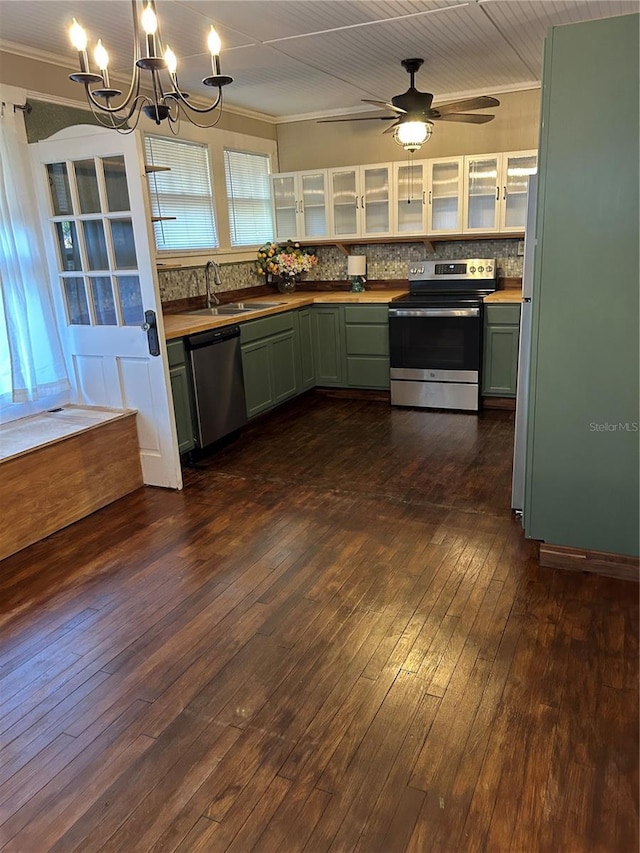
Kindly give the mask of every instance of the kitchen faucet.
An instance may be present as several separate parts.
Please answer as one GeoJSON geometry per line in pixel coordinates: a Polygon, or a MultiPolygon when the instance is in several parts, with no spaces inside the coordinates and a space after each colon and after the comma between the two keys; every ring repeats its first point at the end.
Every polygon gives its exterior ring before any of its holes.
{"type": "Polygon", "coordinates": [[[211,291],[211,274],[213,271],[213,281],[214,285],[220,285],[221,283],[220,270],[218,264],[212,260],[209,260],[205,266],[206,299],[206,308],[212,308],[212,300],[215,305],[220,305],[219,299],[216,294],[211,291]]]}

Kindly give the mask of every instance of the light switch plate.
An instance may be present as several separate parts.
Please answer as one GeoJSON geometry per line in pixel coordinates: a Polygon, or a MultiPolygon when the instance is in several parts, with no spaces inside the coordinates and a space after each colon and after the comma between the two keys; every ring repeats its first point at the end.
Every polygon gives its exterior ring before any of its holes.
{"type": "Polygon", "coordinates": [[[524,254],[524,241],[518,241],[517,248],[517,255],[519,256],[523,256],[524,254]]]}

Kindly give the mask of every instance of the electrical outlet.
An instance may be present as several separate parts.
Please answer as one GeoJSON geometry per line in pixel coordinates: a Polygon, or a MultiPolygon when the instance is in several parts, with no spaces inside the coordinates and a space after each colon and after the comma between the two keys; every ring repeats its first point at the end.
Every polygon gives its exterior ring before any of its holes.
{"type": "Polygon", "coordinates": [[[518,241],[517,246],[517,255],[519,256],[523,256],[524,254],[524,241],[518,241]]]}

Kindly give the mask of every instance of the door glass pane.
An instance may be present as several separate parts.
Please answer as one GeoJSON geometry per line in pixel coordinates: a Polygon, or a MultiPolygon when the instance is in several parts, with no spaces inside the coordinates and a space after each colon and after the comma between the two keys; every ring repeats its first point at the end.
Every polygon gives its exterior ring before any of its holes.
{"type": "Polygon", "coordinates": [[[66,162],[47,164],[48,179],[54,215],[68,215],[73,213],[71,197],[66,162]]]}
{"type": "Polygon", "coordinates": [[[432,207],[431,214],[432,220],[431,227],[433,231],[459,231],[459,226],[460,170],[458,162],[433,164],[432,171],[431,203],[432,207]]]}
{"type": "Polygon", "coordinates": [[[357,234],[356,186],[356,172],[352,171],[338,172],[334,173],[332,177],[333,206],[334,218],[334,230],[337,235],[357,234]]]}
{"type": "Polygon", "coordinates": [[[95,318],[97,325],[117,325],[117,317],[113,295],[110,276],[103,276],[99,277],[90,277],[89,282],[93,305],[95,318]]]}
{"type": "Polygon", "coordinates": [[[130,210],[130,206],[125,166],[125,161],[123,156],[115,156],[102,159],[106,188],[108,209],[110,212],[125,211],[130,210]]]}
{"type": "Polygon", "coordinates": [[[109,264],[103,225],[102,220],[89,220],[83,222],[85,245],[89,270],[104,270],[109,269],[109,264]]]}
{"type": "Polygon", "coordinates": [[[469,166],[468,228],[483,229],[491,230],[496,227],[497,183],[497,158],[492,158],[470,160],[469,166]]]}
{"type": "Polygon", "coordinates": [[[118,276],[116,279],[122,319],[124,325],[141,325],[144,321],[144,316],[140,286],[139,276],[118,276]]]}
{"type": "Polygon", "coordinates": [[[137,260],[135,248],[133,228],[131,219],[119,219],[117,220],[111,220],[111,228],[112,242],[116,269],[137,269],[137,260]]]}
{"type": "Polygon", "coordinates": [[[372,169],[364,169],[365,222],[365,234],[389,232],[389,218],[390,214],[389,195],[389,171],[387,167],[372,169]]]}
{"type": "Polygon", "coordinates": [[[529,176],[537,172],[537,155],[508,156],[507,163],[505,213],[505,226],[524,229],[525,225],[528,184],[529,176]]]}
{"type": "Polygon", "coordinates": [[[276,235],[278,239],[286,239],[295,237],[297,234],[295,200],[295,184],[293,176],[274,178],[273,183],[274,202],[276,222],[276,235]]]}
{"type": "Polygon", "coordinates": [[[78,271],[82,270],[82,266],[80,256],[75,222],[66,220],[55,223],[55,227],[59,250],[61,267],[62,271],[78,271]]]}
{"type": "Polygon", "coordinates": [[[326,201],[324,174],[302,175],[302,195],[304,218],[304,232],[306,237],[317,237],[326,235],[328,231],[326,213],[326,201]]]}
{"type": "Polygon", "coordinates": [[[101,211],[98,184],[94,159],[75,161],[74,166],[81,214],[99,213],[101,211]]]}
{"type": "Polygon", "coordinates": [[[423,229],[423,164],[411,164],[398,166],[397,174],[397,216],[398,232],[420,233],[423,229]]]}
{"type": "Polygon", "coordinates": [[[70,277],[62,279],[63,289],[67,310],[68,322],[72,325],[90,325],[90,319],[83,277],[70,277]]]}

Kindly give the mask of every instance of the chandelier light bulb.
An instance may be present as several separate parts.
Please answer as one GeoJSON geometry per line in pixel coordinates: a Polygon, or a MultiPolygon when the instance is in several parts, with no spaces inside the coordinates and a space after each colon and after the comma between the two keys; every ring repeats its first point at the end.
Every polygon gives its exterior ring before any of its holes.
{"type": "Polygon", "coordinates": [[[212,56],[217,56],[220,54],[221,46],[221,40],[217,32],[213,26],[211,26],[207,42],[209,50],[212,56]]]}
{"type": "Polygon", "coordinates": [[[141,16],[141,20],[142,26],[147,36],[155,35],[157,28],[157,17],[150,4],[147,4],[141,16]]]}
{"type": "Polygon", "coordinates": [[[72,44],[76,50],[80,52],[86,50],[87,42],[87,37],[86,32],[83,27],[79,24],[75,18],[73,18],[73,22],[71,27],[69,33],[72,44]]]}
{"type": "Polygon", "coordinates": [[[171,75],[175,75],[177,68],[177,59],[175,54],[168,45],[164,54],[164,58],[167,65],[167,69],[171,75]]]}
{"type": "Polygon", "coordinates": [[[105,71],[108,67],[109,61],[109,56],[107,51],[102,44],[101,40],[99,39],[96,46],[94,50],[94,57],[96,64],[101,71],[105,71]]]}
{"type": "Polygon", "coordinates": [[[428,121],[407,121],[398,125],[394,132],[394,140],[405,148],[405,150],[412,151],[418,150],[430,137],[433,129],[433,123],[428,121]]]}

